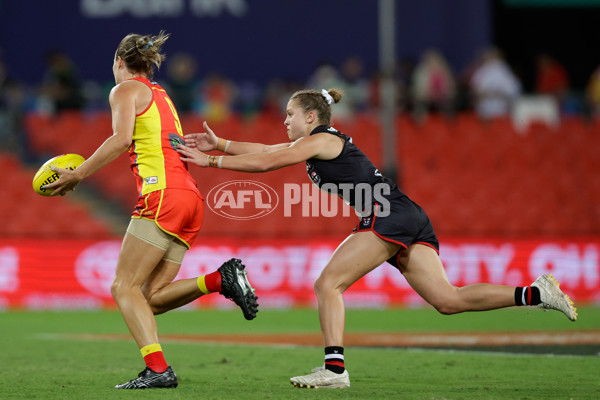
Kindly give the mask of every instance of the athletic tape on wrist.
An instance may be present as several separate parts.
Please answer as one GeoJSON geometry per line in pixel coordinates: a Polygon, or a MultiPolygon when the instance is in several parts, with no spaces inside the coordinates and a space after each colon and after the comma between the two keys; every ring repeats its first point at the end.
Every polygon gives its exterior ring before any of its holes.
{"type": "Polygon", "coordinates": [[[224,151],[223,150],[221,147],[222,142],[223,144],[224,139],[220,138],[217,138],[216,150],[220,151],[224,151]]]}

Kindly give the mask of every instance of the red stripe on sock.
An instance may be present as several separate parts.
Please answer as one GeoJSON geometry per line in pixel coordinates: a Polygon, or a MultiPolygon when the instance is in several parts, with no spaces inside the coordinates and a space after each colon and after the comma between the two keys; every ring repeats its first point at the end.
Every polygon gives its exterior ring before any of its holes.
{"type": "Polygon", "coordinates": [[[148,354],[144,358],[147,368],[148,367],[153,371],[159,373],[165,372],[167,370],[168,366],[165,359],[162,351],[159,351],[148,354]]]}
{"type": "Polygon", "coordinates": [[[326,361],[325,364],[328,365],[332,365],[342,367],[344,367],[344,362],[336,361],[326,361]]]}
{"type": "Polygon", "coordinates": [[[526,287],[525,289],[527,292],[527,304],[530,305],[531,305],[532,297],[532,291],[530,287],[526,287]]]}
{"type": "Polygon", "coordinates": [[[220,272],[216,271],[215,272],[205,275],[205,284],[207,289],[211,292],[220,292],[222,288],[221,287],[221,282],[222,278],[220,272]]]}

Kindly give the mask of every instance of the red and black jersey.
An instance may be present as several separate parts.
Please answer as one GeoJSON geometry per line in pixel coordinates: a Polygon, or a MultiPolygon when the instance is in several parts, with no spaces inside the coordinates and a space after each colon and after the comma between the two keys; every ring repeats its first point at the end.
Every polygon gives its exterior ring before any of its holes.
{"type": "Polygon", "coordinates": [[[312,131],[311,135],[325,132],[339,137],[344,140],[344,145],[340,154],[335,158],[328,160],[323,160],[312,158],[306,161],[308,177],[322,190],[339,196],[358,212],[373,210],[369,206],[369,194],[377,202],[377,192],[384,190],[383,195],[390,201],[406,196],[391,179],[383,176],[367,156],[352,142],[352,138],[343,134],[334,128],[322,125],[317,127],[312,131]]]}
{"type": "Polygon", "coordinates": [[[424,210],[401,191],[392,180],[382,175],[370,160],[357,146],[352,143],[352,139],[333,128],[323,125],[316,128],[310,133],[312,135],[324,132],[340,137],[345,141],[341,154],[331,160],[307,159],[307,172],[310,178],[320,189],[343,198],[359,215],[360,220],[353,232],[371,231],[383,240],[398,244],[402,247],[397,254],[387,261],[396,267],[400,268],[398,257],[402,250],[415,243],[425,244],[439,252],[439,243],[430,220],[424,210]]]}

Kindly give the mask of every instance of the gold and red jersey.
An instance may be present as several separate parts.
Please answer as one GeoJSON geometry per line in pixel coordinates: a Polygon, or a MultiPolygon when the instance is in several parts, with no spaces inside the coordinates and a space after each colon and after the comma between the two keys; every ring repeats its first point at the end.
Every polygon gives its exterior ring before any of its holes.
{"type": "Polygon", "coordinates": [[[176,150],[177,144],[184,143],[182,130],[179,118],[174,105],[164,89],[159,84],[140,77],[134,79],[148,86],[152,91],[152,100],[147,108],[136,116],[132,145],[129,150],[132,170],[136,178],[138,193],[142,196],[155,191],[169,188],[178,189],[187,189],[198,192],[195,181],[188,172],[187,163],[180,160],[180,155],[176,150]]]}

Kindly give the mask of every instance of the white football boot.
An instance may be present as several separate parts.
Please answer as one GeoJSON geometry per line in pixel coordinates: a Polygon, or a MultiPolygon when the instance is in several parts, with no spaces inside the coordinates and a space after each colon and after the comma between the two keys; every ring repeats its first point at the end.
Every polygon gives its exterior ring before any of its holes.
{"type": "Polygon", "coordinates": [[[313,373],[307,375],[294,377],[289,380],[294,387],[303,388],[345,388],[350,386],[349,374],[346,369],[342,374],[337,374],[321,367],[313,368],[313,373]]]}
{"type": "Polygon", "coordinates": [[[325,370],[325,365],[320,365],[322,366],[318,366],[312,369],[311,372],[316,372],[325,370]]]}
{"type": "Polygon", "coordinates": [[[537,287],[540,291],[541,304],[537,307],[549,310],[551,309],[563,312],[571,321],[576,321],[577,317],[577,313],[573,303],[569,297],[560,290],[558,281],[554,278],[552,274],[545,274],[538,277],[531,285],[537,287]]]}

